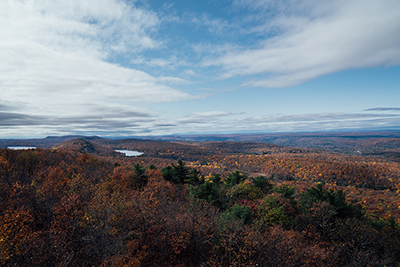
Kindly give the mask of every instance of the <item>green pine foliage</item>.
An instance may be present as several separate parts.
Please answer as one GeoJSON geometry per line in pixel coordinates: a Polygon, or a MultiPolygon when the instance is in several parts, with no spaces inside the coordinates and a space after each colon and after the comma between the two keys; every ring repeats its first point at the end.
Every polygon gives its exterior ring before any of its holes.
{"type": "Polygon", "coordinates": [[[182,160],[159,169],[154,165],[129,162],[111,163],[87,154],[43,151],[18,151],[0,150],[0,266],[234,266],[400,266],[400,224],[392,217],[385,219],[370,216],[359,207],[350,202],[343,191],[330,189],[320,183],[305,189],[302,193],[282,181],[274,182],[263,176],[252,177],[237,171],[224,175],[217,174],[204,178],[199,170],[187,167],[182,160]]]}

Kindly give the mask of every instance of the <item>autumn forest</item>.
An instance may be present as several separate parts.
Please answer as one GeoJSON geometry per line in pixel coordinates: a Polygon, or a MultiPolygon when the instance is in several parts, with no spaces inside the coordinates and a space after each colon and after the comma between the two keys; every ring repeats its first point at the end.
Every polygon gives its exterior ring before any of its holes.
{"type": "Polygon", "coordinates": [[[71,138],[67,140],[49,139],[45,141],[36,140],[37,149],[23,150],[0,149],[0,266],[274,266],[400,266],[400,138],[370,138],[341,142],[342,147],[329,142],[329,147],[293,146],[243,140],[230,141],[178,140],[166,141],[130,139],[114,140],[96,137],[71,138]],[[127,149],[145,152],[141,157],[127,157],[113,149],[127,149]]]}

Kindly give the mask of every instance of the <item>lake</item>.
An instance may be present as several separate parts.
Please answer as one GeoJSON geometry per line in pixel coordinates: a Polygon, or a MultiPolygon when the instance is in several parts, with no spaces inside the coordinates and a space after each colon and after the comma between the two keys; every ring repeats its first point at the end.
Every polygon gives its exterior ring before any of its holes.
{"type": "Polygon", "coordinates": [[[127,156],[139,156],[144,154],[144,153],[136,151],[128,150],[116,150],[114,151],[119,152],[125,154],[127,156]]]}

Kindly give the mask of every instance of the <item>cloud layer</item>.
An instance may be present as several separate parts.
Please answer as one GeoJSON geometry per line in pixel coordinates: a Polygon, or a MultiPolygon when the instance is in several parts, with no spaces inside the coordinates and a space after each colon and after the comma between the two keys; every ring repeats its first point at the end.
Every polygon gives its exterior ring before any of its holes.
{"type": "Polygon", "coordinates": [[[400,22],[400,1],[376,1],[286,1],[242,0],[236,1],[236,5],[261,9],[259,15],[267,13],[274,9],[274,16],[256,27],[258,31],[262,33],[275,32],[275,36],[262,42],[257,46],[228,52],[219,58],[208,61],[207,64],[221,66],[225,71],[222,77],[261,75],[265,76],[258,79],[252,79],[244,85],[258,87],[284,87],[296,85],[323,75],[350,69],[398,65],[400,61],[400,22]]]}
{"type": "Polygon", "coordinates": [[[260,131],[294,131],[384,127],[389,128],[399,126],[399,108],[379,103],[362,107],[363,113],[328,112],[316,110],[314,114],[296,114],[272,115],[261,111],[257,114],[246,114],[247,110],[253,110],[251,101],[241,106],[223,109],[214,101],[206,101],[215,95],[238,90],[250,90],[254,87],[268,88],[291,87],[321,76],[346,70],[400,65],[400,2],[396,0],[365,1],[269,0],[208,1],[202,5],[211,9],[199,10],[194,2],[172,3],[155,8],[156,1],[90,0],[49,1],[45,0],[3,0],[0,4],[0,137],[57,135],[74,133],[108,135],[120,135],[260,131]],[[203,97],[202,105],[197,104],[197,110],[190,104],[203,97]]]}
{"type": "MultiPolygon", "coordinates": [[[[15,1],[7,0],[0,3],[0,74],[1,101],[8,107],[13,107],[19,113],[7,113],[0,124],[5,125],[46,125],[75,123],[77,118],[82,118],[80,124],[101,126],[101,124],[89,123],[92,117],[110,117],[114,120],[121,120],[125,114],[140,113],[145,111],[147,115],[154,113],[139,107],[134,103],[179,101],[193,97],[169,86],[165,83],[182,82],[182,79],[171,77],[154,77],[145,72],[121,66],[112,62],[113,58],[123,55],[132,55],[142,51],[159,47],[162,43],[152,38],[152,32],[157,30],[160,20],[154,12],[118,1],[107,0],[85,1],[76,0],[66,1],[15,1]]],[[[133,123],[125,121],[127,128],[133,123]]],[[[108,123],[109,127],[116,126],[108,123]]]]}

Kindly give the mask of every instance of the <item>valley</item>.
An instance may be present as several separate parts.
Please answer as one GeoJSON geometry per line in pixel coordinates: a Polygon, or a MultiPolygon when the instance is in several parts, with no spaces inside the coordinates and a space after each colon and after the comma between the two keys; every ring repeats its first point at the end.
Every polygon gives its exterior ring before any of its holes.
{"type": "Polygon", "coordinates": [[[358,266],[351,263],[363,262],[377,266],[398,266],[400,259],[400,166],[399,158],[400,139],[394,132],[387,133],[333,134],[317,134],[300,137],[284,135],[273,143],[265,142],[265,136],[236,136],[213,138],[204,136],[172,138],[168,140],[112,139],[97,137],[72,136],[25,140],[1,140],[0,159],[0,219],[3,223],[0,233],[0,262],[2,266],[23,265],[28,261],[42,266],[65,265],[71,264],[93,266],[292,266],[358,266]],[[38,149],[20,150],[5,149],[9,146],[34,146],[38,149]],[[128,156],[115,150],[141,151],[142,155],[128,156]]]}

